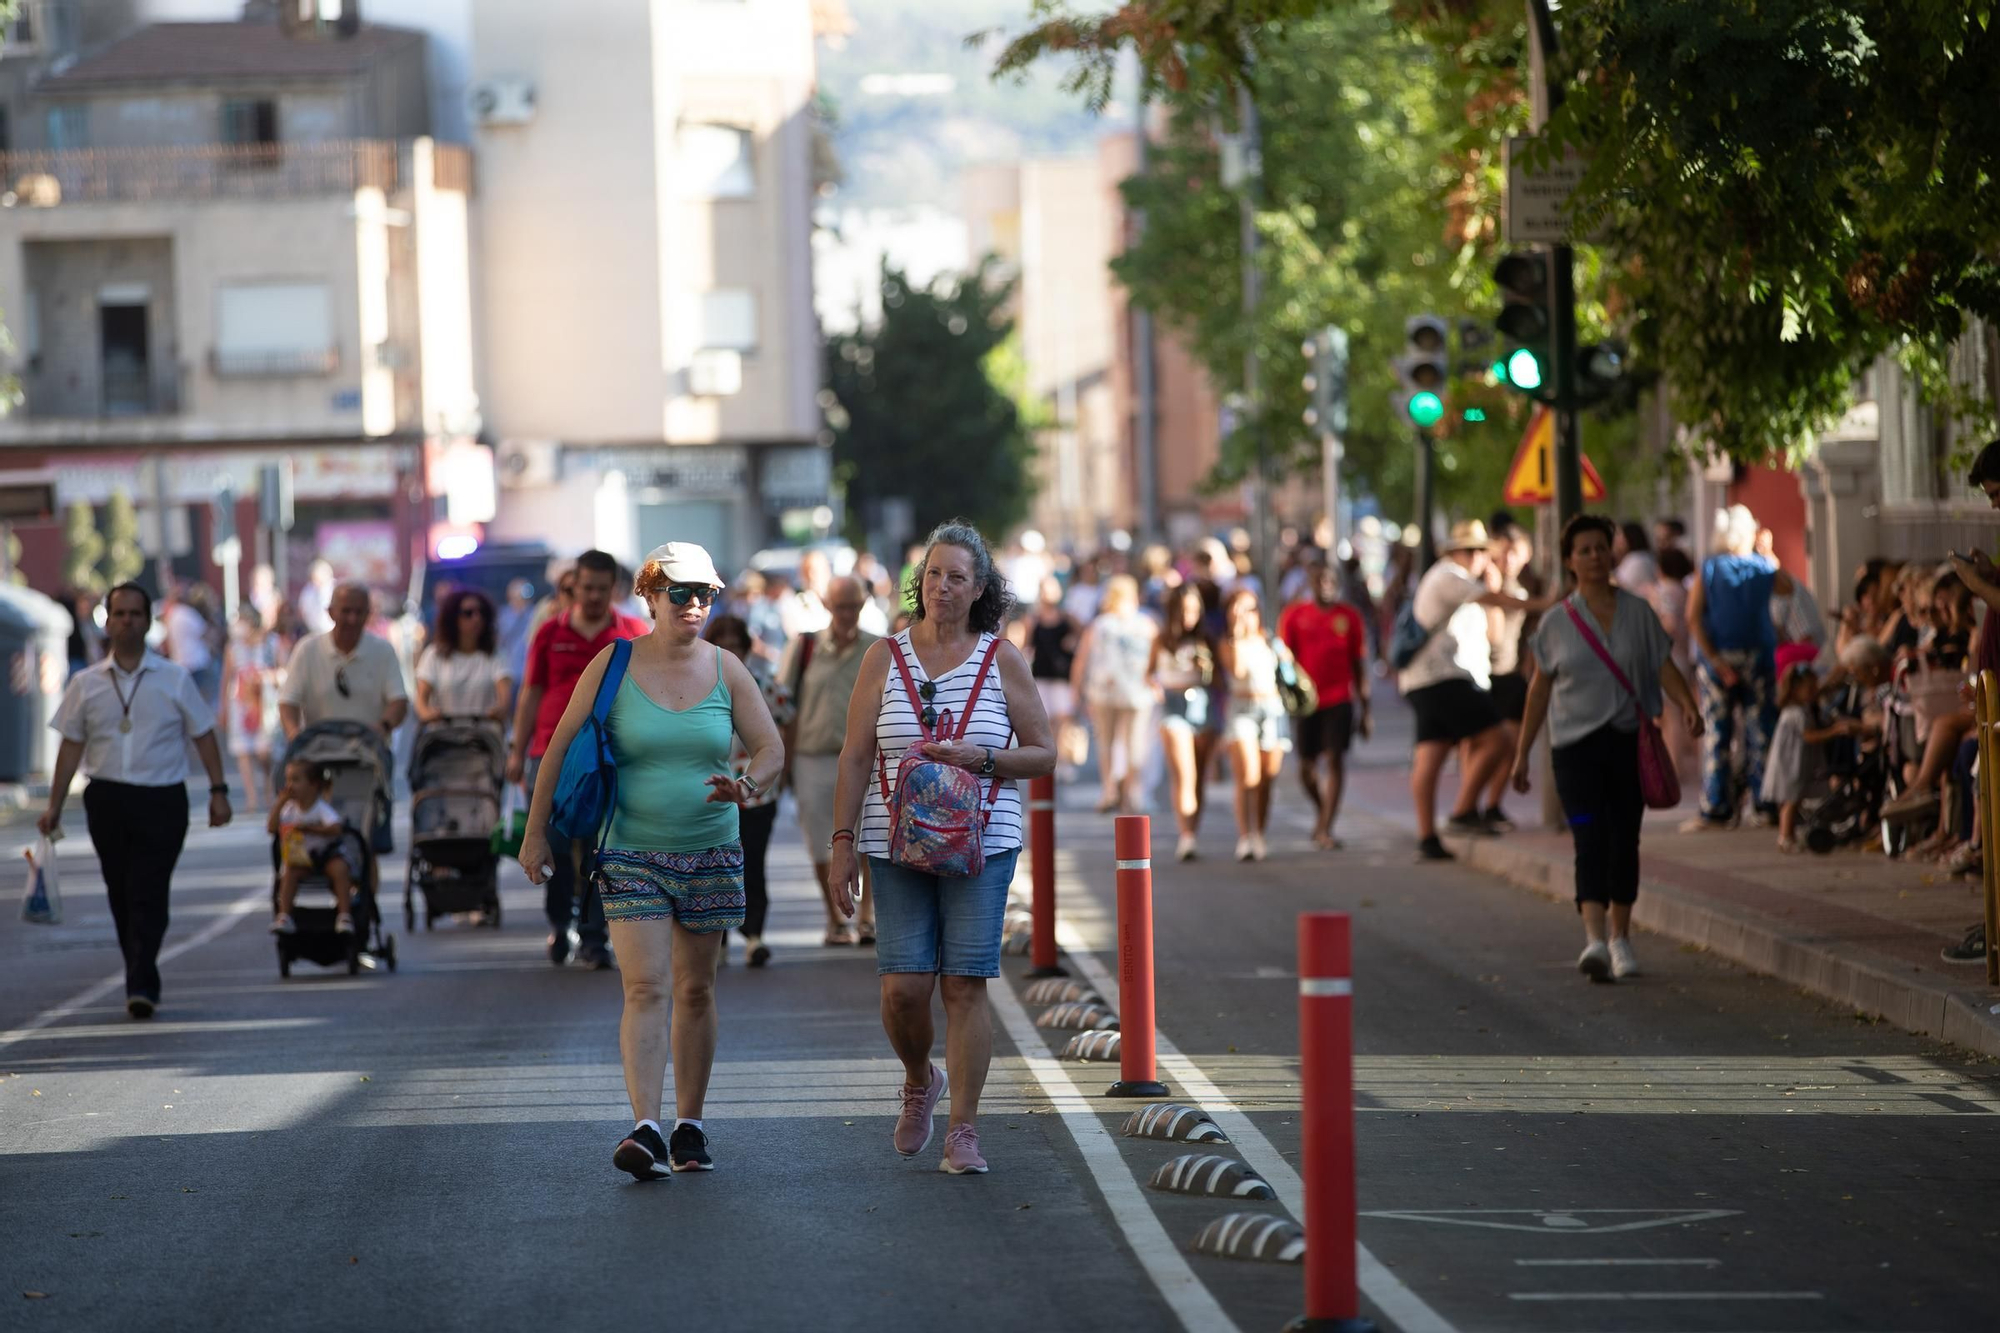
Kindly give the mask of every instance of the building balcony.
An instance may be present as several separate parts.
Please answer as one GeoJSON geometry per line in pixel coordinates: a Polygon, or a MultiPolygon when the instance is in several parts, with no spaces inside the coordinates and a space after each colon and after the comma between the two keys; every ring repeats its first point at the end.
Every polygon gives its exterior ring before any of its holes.
{"type": "MultiPolygon", "coordinates": [[[[85,203],[184,202],[283,199],[350,194],[367,189],[395,195],[409,169],[408,145],[386,140],[352,140],[327,142],[91,149],[0,153],[0,207],[52,208],[85,203]]],[[[469,192],[471,179],[470,153],[459,145],[436,145],[432,158],[433,187],[442,191],[469,192]]]]}

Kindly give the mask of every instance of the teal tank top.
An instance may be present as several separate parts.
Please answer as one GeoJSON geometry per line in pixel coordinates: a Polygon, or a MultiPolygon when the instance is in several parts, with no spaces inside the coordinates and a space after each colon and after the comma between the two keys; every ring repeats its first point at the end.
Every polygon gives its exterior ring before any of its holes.
{"type": "Polygon", "coordinates": [[[709,802],[708,777],[728,773],[733,731],[733,702],[722,672],[721,650],[717,647],[717,683],[708,695],[690,708],[677,712],[655,703],[628,674],[621,683],[609,714],[611,747],[618,771],[616,808],[605,846],[611,849],[637,851],[702,851],[739,840],[739,810],[733,803],[709,802]]]}

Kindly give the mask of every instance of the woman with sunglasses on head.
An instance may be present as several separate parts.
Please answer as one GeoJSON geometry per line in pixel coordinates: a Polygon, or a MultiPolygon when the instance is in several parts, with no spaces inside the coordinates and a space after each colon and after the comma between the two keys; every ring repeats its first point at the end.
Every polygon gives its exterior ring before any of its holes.
{"type": "Polygon", "coordinates": [[[977,1110],[993,1052],[986,980],[998,976],[1004,909],[1022,837],[1022,808],[1015,780],[1052,774],[1056,758],[1049,724],[1025,656],[1000,636],[1010,598],[983,536],[969,524],[955,520],[935,528],[908,591],[914,623],[866,651],[852,695],[836,785],[829,879],[841,914],[852,914],[862,856],[871,858],[883,1024],[905,1073],[892,1143],[905,1158],[921,1153],[932,1137],[934,1112],[950,1078],[951,1109],[941,1170],[955,1175],[987,1171],[976,1131],[977,1110]],[[900,812],[906,755],[974,773],[980,795],[979,825],[959,835],[976,842],[984,866],[971,874],[932,874],[892,860],[891,825],[900,812]],[[945,1010],[947,1072],[933,1066],[932,993],[941,990],[945,1010]]]}
{"type": "Polygon", "coordinates": [[[420,722],[429,723],[448,717],[472,717],[504,723],[511,708],[514,680],[498,652],[494,608],[485,594],[476,589],[459,588],[441,598],[430,642],[423,650],[416,665],[415,711],[420,722]]]}
{"type": "MultiPolygon", "coordinates": [[[[607,732],[617,775],[615,806],[595,870],[614,949],[621,963],[624,1003],[619,1042],[635,1126],[614,1151],[613,1164],[644,1181],[679,1171],[714,1169],[701,1116],[718,1036],[712,987],[728,931],[743,924],[746,904],[739,810],[772,788],[784,767],[780,736],[755,679],[742,661],[701,636],[723,584],[707,551],[693,543],[671,542],[650,552],[635,581],[655,623],[652,632],[632,640],[629,661],[609,708],[607,732]],[[663,1082],[669,1054],[674,1062],[677,1117],[670,1135],[661,1133],[663,1082]],[[750,754],[746,770],[733,775],[729,757],[736,735],[750,754]],[[672,986],[671,1043],[663,1020],[672,986]]],[[[551,861],[547,826],[565,754],[594,707],[615,645],[610,645],[584,670],[542,759],[519,860],[533,883],[540,883],[551,861]]]]}

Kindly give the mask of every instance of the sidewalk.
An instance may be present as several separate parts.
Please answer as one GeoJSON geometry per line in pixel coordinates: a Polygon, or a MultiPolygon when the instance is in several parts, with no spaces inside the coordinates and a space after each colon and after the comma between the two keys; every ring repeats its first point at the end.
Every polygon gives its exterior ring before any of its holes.
{"type": "MultiPolygon", "coordinates": [[[[1772,828],[1681,834],[1677,825],[1694,813],[1692,792],[1681,810],[1647,812],[1641,857],[1642,891],[1634,913],[1638,924],[1870,1016],[1992,1056],[2000,1055],[2000,990],[1985,985],[1984,967],[1944,964],[1938,953],[1984,917],[1980,879],[1954,879],[1933,863],[1893,861],[1876,852],[1841,850],[1825,856],[1780,853],[1772,828]]],[[[1507,837],[1449,839],[1451,847],[1468,864],[1560,901],[1573,900],[1573,851],[1568,835],[1539,828],[1540,792],[1510,796],[1508,808],[1522,828],[1507,837]]],[[[1351,761],[1347,806],[1411,829],[1415,825],[1407,783],[1408,713],[1391,697],[1378,704],[1379,735],[1351,761]]],[[[1457,778],[1449,772],[1440,786],[1439,816],[1449,811],[1457,778]]]]}

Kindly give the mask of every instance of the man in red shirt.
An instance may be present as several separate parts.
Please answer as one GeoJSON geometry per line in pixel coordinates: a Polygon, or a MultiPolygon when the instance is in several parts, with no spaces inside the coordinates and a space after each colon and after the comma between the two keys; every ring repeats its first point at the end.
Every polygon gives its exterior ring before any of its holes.
{"type": "Polygon", "coordinates": [[[1372,728],[1366,659],[1367,643],[1364,621],[1357,609],[1340,600],[1338,578],[1329,564],[1316,560],[1310,573],[1311,598],[1286,607],[1279,620],[1278,636],[1316,688],[1319,710],[1293,722],[1301,779],[1316,811],[1314,845],[1330,850],[1341,845],[1332,832],[1344,788],[1344,759],[1355,729],[1358,699],[1361,732],[1365,739],[1372,728]]]}
{"type": "MultiPolygon", "coordinates": [[[[518,699],[507,768],[508,782],[523,782],[532,793],[539,764],[584,670],[602,649],[615,640],[639,638],[651,631],[646,622],[617,612],[612,605],[619,572],[616,560],[605,552],[590,549],[576,560],[574,600],[569,610],[545,621],[533,636],[527,654],[524,685],[518,699]]],[[[549,837],[555,866],[545,885],[545,908],[552,930],[548,940],[549,960],[560,967],[569,957],[572,924],[577,932],[577,961],[599,971],[613,966],[602,907],[595,885],[586,881],[580,906],[575,891],[580,868],[571,845],[551,828],[549,837]]]]}

